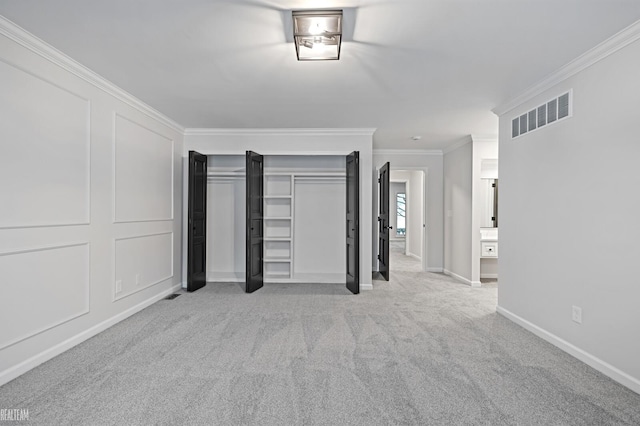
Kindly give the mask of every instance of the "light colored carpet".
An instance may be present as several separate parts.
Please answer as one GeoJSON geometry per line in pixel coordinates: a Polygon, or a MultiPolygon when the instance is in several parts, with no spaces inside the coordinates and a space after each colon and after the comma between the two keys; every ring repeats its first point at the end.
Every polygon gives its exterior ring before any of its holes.
{"type": "Polygon", "coordinates": [[[374,290],[352,296],[342,285],[318,284],[269,284],[254,294],[244,294],[239,284],[212,284],[194,293],[158,303],[0,388],[0,408],[29,408],[30,423],[50,425],[180,424],[329,425],[437,424],[448,425],[640,425],[640,396],[616,383],[495,313],[497,288],[470,288],[440,274],[392,271],[390,282],[376,282],[374,290]]]}
{"type": "Polygon", "coordinates": [[[422,271],[422,262],[419,260],[413,257],[405,255],[405,240],[392,240],[390,243],[390,271],[397,271],[418,272],[422,271]]]}

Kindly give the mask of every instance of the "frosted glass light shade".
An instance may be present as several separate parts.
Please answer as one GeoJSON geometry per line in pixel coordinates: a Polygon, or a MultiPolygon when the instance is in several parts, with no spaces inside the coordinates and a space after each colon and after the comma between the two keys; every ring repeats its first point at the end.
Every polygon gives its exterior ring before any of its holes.
{"type": "Polygon", "coordinates": [[[305,11],[292,11],[294,37],[296,52],[298,60],[302,61],[317,60],[338,60],[340,57],[340,51],[342,35],[342,10],[322,10],[316,11],[309,10],[305,11]]]}

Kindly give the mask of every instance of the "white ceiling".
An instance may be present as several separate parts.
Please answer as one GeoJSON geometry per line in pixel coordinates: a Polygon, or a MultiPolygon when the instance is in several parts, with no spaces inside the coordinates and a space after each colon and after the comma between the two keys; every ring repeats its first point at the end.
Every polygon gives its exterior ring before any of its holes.
{"type": "Polygon", "coordinates": [[[490,110],[520,93],[592,47],[640,19],[640,0],[191,0],[0,0],[1,14],[186,127],[225,128],[375,128],[374,147],[390,149],[440,149],[470,134],[485,136],[497,135],[497,118],[490,110]],[[289,31],[291,9],[346,8],[344,39],[340,61],[297,62],[289,31]],[[412,135],[422,135],[420,142],[411,140],[412,135]]]}

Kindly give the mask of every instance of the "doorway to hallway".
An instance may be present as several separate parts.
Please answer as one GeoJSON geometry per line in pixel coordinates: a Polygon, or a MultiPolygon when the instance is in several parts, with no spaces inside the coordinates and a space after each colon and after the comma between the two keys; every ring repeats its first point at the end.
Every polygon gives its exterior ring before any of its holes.
{"type": "Polygon", "coordinates": [[[390,269],[393,271],[422,272],[422,265],[421,260],[406,254],[406,240],[392,240],[390,243],[390,256],[391,260],[390,265],[390,269]]]}

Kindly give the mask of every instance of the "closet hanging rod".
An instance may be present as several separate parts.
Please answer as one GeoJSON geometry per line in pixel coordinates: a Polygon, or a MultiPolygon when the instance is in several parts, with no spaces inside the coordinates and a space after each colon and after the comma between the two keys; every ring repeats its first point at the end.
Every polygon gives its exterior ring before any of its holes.
{"type": "Polygon", "coordinates": [[[346,179],[346,175],[338,176],[308,175],[310,176],[295,176],[295,181],[316,181],[320,180],[333,181],[340,181],[344,182],[346,179]]]}
{"type": "Polygon", "coordinates": [[[246,175],[245,171],[237,172],[224,172],[208,171],[207,173],[207,177],[245,177],[246,175]]]}
{"type": "Polygon", "coordinates": [[[297,170],[295,171],[281,172],[265,171],[264,176],[292,176],[296,177],[301,176],[346,176],[346,173],[341,171],[340,172],[328,171],[311,171],[297,170]]]}

